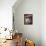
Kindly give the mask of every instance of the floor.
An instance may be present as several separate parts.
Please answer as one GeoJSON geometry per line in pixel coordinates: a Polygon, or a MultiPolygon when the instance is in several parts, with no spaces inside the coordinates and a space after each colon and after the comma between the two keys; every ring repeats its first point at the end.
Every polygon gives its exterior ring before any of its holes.
{"type": "MultiPolygon", "coordinates": [[[[7,40],[4,42],[2,43],[4,44],[0,44],[0,46],[16,46],[16,40],[17,39],[13,39],[11,40],[7,40]]],[[[18,43],[20,44],[20,46],[24,46],[25,45],[21,42],[22,43],[18,43]]],[[[2,41],[3,41],[3,40],[2,39],[2,41]]],[[[18,46],[19,46],[19,45],[17,45],[18,46]]]]}
{"type": "Polygon", "coordinates": [[[1,44],[3,45],[0,45],[1,46],[16,46],[15,41],[15,39],[11,40],[5,40],[7,41],[1,44]]]}
{"type": "Polygon", "coordinates": [[[20,34],[19,35],[16,35],[13,37],[13,39],[10,40],[2,39],[2,38],[0,39],[0,46],[23,46],[24,44],[22,43],[23,40],[22,40],[22,37],[19,36],[20,34]],[[5,41],[4,43],[3,41],[5,41]],[[2,43],[3,42],[3,43],[2,43]]]}

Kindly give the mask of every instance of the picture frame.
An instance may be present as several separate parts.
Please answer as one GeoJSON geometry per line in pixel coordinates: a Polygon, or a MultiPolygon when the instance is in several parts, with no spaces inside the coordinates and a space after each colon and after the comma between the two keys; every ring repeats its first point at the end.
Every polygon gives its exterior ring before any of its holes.
{"type": "Polygon", "coordinates": [[[33,14],[24,14],[24,25],[32,25],[33,23],[33,14]]]}

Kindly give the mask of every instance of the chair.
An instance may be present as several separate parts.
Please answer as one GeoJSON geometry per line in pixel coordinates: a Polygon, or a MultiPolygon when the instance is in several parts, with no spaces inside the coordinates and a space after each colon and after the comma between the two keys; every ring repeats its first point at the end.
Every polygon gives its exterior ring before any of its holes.
{"type": "Polygon", "coordinates": [[[16,42],[16,46],[22,46],[22,33],[15,33],[15,37],[16,41],[15,39],[16,42]]]}

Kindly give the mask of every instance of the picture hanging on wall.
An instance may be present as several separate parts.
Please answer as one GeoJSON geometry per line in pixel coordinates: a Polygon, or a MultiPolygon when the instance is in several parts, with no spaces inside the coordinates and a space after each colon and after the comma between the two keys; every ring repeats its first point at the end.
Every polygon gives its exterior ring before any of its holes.
{"type": "Polygon", "coordinates": [[[32,25],[33,23],[33,14],[24,14],[24,25],[32,25]]]}

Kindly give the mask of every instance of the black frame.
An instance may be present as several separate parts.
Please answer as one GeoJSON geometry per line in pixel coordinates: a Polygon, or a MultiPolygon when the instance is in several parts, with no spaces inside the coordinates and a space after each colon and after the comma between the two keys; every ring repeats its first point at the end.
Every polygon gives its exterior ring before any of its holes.
{"type": "Polygon", "coordinates": [[[33,14],[24,14],[24,25],[32,25],[33,23],[33,14]]]}

